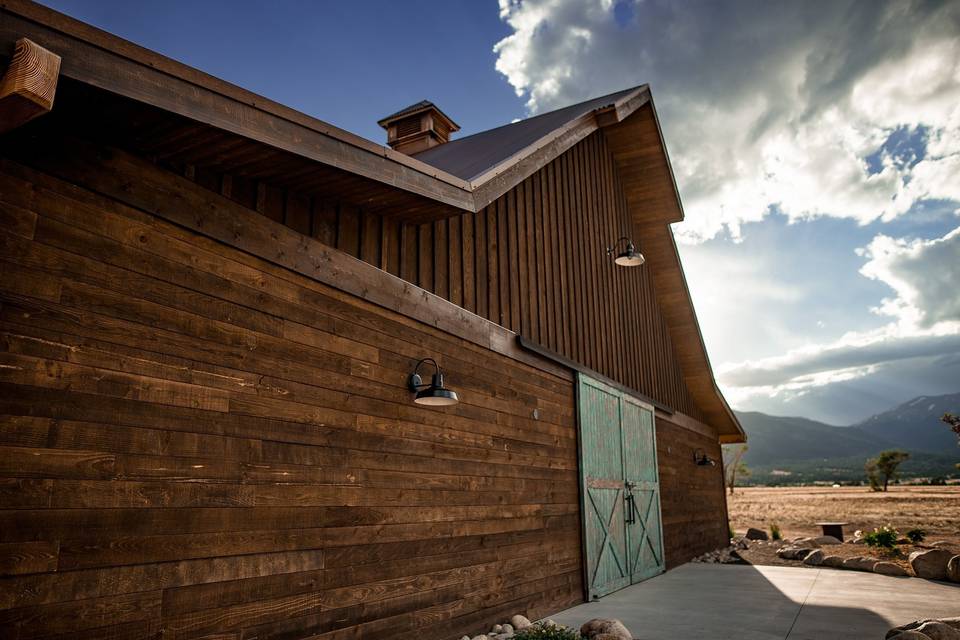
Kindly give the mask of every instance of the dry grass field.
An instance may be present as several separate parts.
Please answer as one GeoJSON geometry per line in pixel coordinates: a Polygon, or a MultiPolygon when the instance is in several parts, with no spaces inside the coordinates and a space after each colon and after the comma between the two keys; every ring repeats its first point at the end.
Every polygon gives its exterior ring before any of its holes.
{"type": "Polygon", "coordinates": [[[857,528],[866,531],[888,523],[903,532],[913,528],[925,529],[928,533],[927,541],[944,540],[960,542],[960,486],[936,487],[894,486],[887,493],[871,492],[867,487],[754,487],[738,488],[733,496],[728,495],[730,524],[736,532],[742,533],[750,526],[764,529],[769,533],[770,524],[779,524],[785,538],[820,533],[814,522],[837,521],[851,523],[844,529],[849,537],[857,528]]]}

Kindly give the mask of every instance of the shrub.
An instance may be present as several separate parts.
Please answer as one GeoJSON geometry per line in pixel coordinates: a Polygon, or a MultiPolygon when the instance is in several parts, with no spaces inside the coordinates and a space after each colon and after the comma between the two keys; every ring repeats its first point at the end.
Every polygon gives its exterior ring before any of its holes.
{"type": "Polygon", "coordinates": [[[582,636],[579,632],[564,626],[560,625],[552,627],[548,627],[540,623],[536,623],[531,626],[517,631],[513,637],[516,640],[581,640],[582,636]]]}
{"type": "Polygon", "coordinates": [[[888,550],[892,550],[896,548],[896,541],[898,537],[898,532],[889,525],[887,525],[879,528],[876,528],[871,532],[863,536],[864,542],[870,546],[888,550]]]}
{"type": "Polygon", "coordinates": [[[736,537],[735,532],[732,526],[728,525],[728,529],[729,539],[733,539],[736,537]]]}
{"type": "Polygon", "coordinates": [[[775,523],[770,525],[770,532],[772,540],[782,540],[782,533],[780,527],[775,523]]]}
{"type": "Polygon", "coordinates": [[[906,536],[912,543],[917,544],[923,542],[926,536],[926,531],[918,528],[914,528],[906,532],[906,536]]]}

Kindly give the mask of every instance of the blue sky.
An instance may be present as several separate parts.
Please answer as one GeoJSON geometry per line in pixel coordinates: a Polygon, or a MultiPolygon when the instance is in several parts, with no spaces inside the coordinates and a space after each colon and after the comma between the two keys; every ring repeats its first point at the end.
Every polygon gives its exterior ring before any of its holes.
{"type": "Polygon", "coordinates": [[[706,343],[721,387],[734,407],[848,424],[915,396],[960,391],[960,190],[960,3],[943,0],[838,0],[830,3],[688,0],[533,0],[405,2],[116,2],[112,0],[54,0],[49,6],[379,143],[384,137],[375,120],[420,98],[433,100],[460,124],[464,135],[643,82],[650,82],[686,210],[686,221],[674,227],[706,343]]]}
{"type": "Polygon", "coordinates": [[[461,135],[498,126],[526,114],[525,106],[495,67],[494,43],[511,33],[509,27],[499,19],[496,3],[466,0],[339,3],[324,1],[235,2],[220,0],[145,2],[109,0],[54,0],[43,4],[206,72],[375,141],[386,139],[376,122],[385,115],[425,98],[436,102],[462,125],[461,135]]]}

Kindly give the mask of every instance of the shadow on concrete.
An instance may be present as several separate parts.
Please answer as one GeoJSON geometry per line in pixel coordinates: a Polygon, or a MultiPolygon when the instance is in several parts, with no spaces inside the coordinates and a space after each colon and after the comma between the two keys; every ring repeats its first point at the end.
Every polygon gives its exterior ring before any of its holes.
{"type": "Polygon", "coordinates": [[[655,578],[627,588],[594,602],[583,604],[552,616],[558,623],[577,628],[585,621],[595,617],[621,619],[637,639],[738,639],[775,640],[882,639],[889,628],[918,618],[960,615],[960,586],[911,578],[900,578],[841,570],[749,565],[686,564],[655,578]]]}

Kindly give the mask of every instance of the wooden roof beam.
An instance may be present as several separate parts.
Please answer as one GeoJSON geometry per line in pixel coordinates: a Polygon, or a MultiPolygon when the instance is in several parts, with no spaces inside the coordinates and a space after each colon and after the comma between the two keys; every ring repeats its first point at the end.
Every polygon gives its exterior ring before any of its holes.
{"type": "Polygon", "coordinates": [[[52,108],[58,81],[61,57],[25,38],[21,38],[16,41],[12,58],[0,83],[0,133],[12,130],[39,116],[48,113],[52,108]]]}

